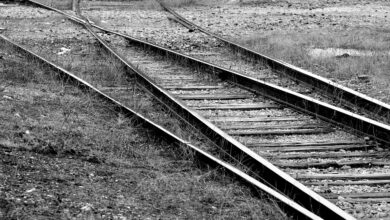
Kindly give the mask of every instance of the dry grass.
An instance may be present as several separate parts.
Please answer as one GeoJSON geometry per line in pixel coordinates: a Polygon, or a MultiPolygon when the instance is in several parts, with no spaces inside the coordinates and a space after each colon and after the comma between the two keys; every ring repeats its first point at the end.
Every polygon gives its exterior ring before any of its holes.
{"type": "MultiPolygon", "coordinates": [[[[359,84],[358,76],[365,75],[369,76],[374,87],[374,91],[365,91],[371,95],[388,102],[390,101],[388,97],[390,93],[389,89],[390,81],[390,77],[388,73],[390,69],[390,43],[389,33],[387,30],[377,29],[360,28],[353,31],[343,32],[317,31],[309,34],[305,34],[290,32],[276,32],[262,36],[258,36],[247,39],[243,41],[244,44],[262,53],[282,60],[311,71],[315,73],[329,78],[333,78],[336,81],[345,81],[344,84],[351,86],[355,84],[359,84]],[[362,57],[356,56],[351,56],[343,58],[335,57],[311,57],[308,52],[313,48],[337,48],[363,50],[373,52],[373,56],[366,56],[362,57]],[[376,93],[381,90],[381,94],[376,93]]],[[[360,87],[370,87],[370,85],[357,85],[356,90],[360,87]]]]}
{"type": "Polygon", "coordinates": [[[49,6],[54,7],[63,10],[71,10],[72,8],[72,4],[73,0],[40,0],[38,1],[49,6]]]}

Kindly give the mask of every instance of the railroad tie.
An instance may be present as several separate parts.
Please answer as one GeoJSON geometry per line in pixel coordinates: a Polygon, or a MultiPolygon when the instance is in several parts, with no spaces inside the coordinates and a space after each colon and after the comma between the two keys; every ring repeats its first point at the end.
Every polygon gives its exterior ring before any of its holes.
{"type": "Polygon", "coordinates": [[[285,130],[287,129],[265,130],[238,130],[228,131],[227,133],[231,135],[241,136],[246,135],[284,135],[303,134],[311,134],[328,133],[334,131],[334,129],[326,127],[326,128],[298,129],[293,129],[285,130]]]}
{"type": "Polygon", "coordinates": [[[383,158],[384,156],[384,152],[377,153],[377,152],[373,153],[363,152],[347,152],[349,153],[343,152],[330,152],[326,153],[320,152],[314,152],[310,153],[301,154],[303,153],[289,154],[282,154],[284,153],[277,154],[277,153],[270,155],[266,154],[262,154],[263,158],[264,157],[275,159],[299,159],[320,158],[329,158],[327,159],[334,158],[332,159],[341,158],[347,158],[362,157],[379,158],[383,158]]]}
{"type": "Polygon", "coordinates": [[[319,168],[323,168],[321,169],[332,167],[336,168],[340,168],[344,166],[353,167],[366,167],[379,166],[377,167],[384,166],[389,166],[390,162],[388,162],[381,160],[352,160],[354,161],[349,161],[341,162],[337,161],[325,162],[312,162],[300,163],[292,162],[294,163],[287,162],[283,162],[277,161],[273,163],[275,165],[282,168],[298,169],[319,168]]]}
{"type": "Polygon", "coordinates": [[[255,147],[262,151],[268,151],[273,152],[271,151],[282,152],[308,152],[312,151],[323,152],[331,151],[346,150],[366,150],[374,148],[376,146],[368,145],[345,145],[325,146],[305,146],[299,147],[301,146],[296,147],[292,146],[286,147],[256,147],[255,145],[251,147],[255,147]]]}
{"type": "Polygon", "coordinates": [[[390,184],[390,179],[386,179],[388,180],[369,180],[353,181],[347,180],[349,181],[342,181],[338,180],[334,181],[328,181],[324,182],[316,181],[312,181],[304,182],[305,185],[313,185],[311,186],[320,185],[333,185],[337,186],[348,185],[383,185],[390,184]]]}
{"type": "Polygon", "coordinates": [[[271,122],[290,121],[302,121],[303,119],[295,117],[282,116],[278,117],[267,116],[261,117],[233,117],[225,116],[223,117],[215,117],[209,118],[210,121],[215,122],[231,123],[236,122],[271,122]]]}
{"type": "Polygon", "coordinates": [[[366,192],[368,193],[363,193],[345,194],[340,194],[328,193],[324,193],[320,194],[325,198],[330,199],[336,199],[340,197],[347,198],[367,199],[372,198],[382,198],[380,199],[386,198],[390,198],[390,193],[388,192],[366,192]]]}
{"type": "Polygon", "coordinates": [[[312,146],[325,146],[344,145],[361,145],[365,144],[365,142],[357,141],[341,141],[337,142],[293,142],[289,143],[281,142],[258,143],[250,143],[245,146],[252,147],[285,147],[312,146]]]}
{"type": "Polygon", "coordinates": [[[248,129],[268,130],[275,129],[308,129],[323,128],[327,128],[327,126],[326,125],[316,124],[303,124],[299,125],[291,124],[286,124],[268,125],[248,124],[230,124],[228,125],[224,124],[226,125],[221,125],[220,128],[228,130],[248,129]]]}
{"type": "Polygon", "coordinates": [[[311,174],[313,175],[299,174],[293,175],[296,179],[303,180],[315,179],[316,180],[351,180],[358,179],[377,180],[390,180],[390,174],[386,173],[382,173],[362,174],[354,174],[346,173],[348,174],[340,173],[338,174],[311,174]]]}
{"type": "Polygon", "coordinates": [[[219,104],[199,105],[190,105],[189,107],[193,108],[197,110],[251,110],[270,109],[279,109],[284,108],[280,105],[264,103],[254,104],[250,103],[252,104],[219,104]]]}
{"type": "Polygon", "coordinates": [[[249,94],[194,94],[196,95],[190,94],[182,94],[177,97],[183,100],[225,100],[244,99],[249,99],[253,98],[253,95],[249,94]]]}
{"type": "Polygon", "coordinates": [[[213,90],[226,88],[224,86],[220,85],[168,85],[166,86],[162,86],[166,89],[173,90],[213,90]]]}

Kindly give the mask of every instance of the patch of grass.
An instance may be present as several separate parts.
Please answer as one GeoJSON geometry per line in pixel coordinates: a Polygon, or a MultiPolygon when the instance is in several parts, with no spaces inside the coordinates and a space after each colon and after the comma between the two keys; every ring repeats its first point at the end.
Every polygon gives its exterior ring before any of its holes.
{"type": "Polygon", "coordinates": [[[388,97],[390,93],[389,87],[390,83],[390,77],[388,73],[390,69],[390,43],[390,39],[387,30],[377,29],[359,28],[348,32],[320,31],[305,34],[292,32],[276,32],[266,35],[254,37],[241,41],[246,45],[262,53],[303,68],[325,77],[332,78],[337,81],[345,81],[343,84],[362,91],[367,94],[373,96],[386,102],[390,101],[388,97]],[[373,56],[366,56],[362,57],[354,56],[350,56],[345,58],[333,57],[313,57],[309,55],[309,51],[314,48],[337,48],[363,50],[373,52],[373,56]],[[370,91],[369,85],[360,84],[358,78],[361,75],[368,75],[375,88],[370,91]],[[378,89],[382,94],[377,94],[378,89]]]}
{"type": "Polygon", "coordinates": [[[39,0],[39,2],[61,10],[71,10],[72,8],[72,4],[73,0],[39,0]]]}
{"type": "Polygon", "coordinates": [[[22,61],[21,57],[17,55],[11,54],[11,48],[7,45],[3,44],[3,42],[0,42],[0,47],[2,50],[0,53],[0,68],[1,72],[0,77],[0,81],[11,81],[14,83],[25,84],[30,81],[35,81],[39,79],[42,74],[40,70],[34,67],[35,63],[30,64],[27,68],[21,63],[22,61]]]}

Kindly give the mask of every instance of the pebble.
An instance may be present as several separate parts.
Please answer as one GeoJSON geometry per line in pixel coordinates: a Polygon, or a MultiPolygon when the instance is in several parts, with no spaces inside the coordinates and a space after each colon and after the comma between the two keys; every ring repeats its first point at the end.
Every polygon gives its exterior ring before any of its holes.
{"type": "Polygon", "coordinates": [[[341,167],[342,170],[346,170],[351,169],[351,166],[345,165],[341,167]]]}
{"type": "Polygon", "coordinates": [[[36,188],[31,188],[33,189],[26,190],[26,193],[30,193],[36,191],[36,188]]]}
{"type": "Polygon", "coordinates": [[[13,98],[9,96],[4,95],[3,98],[9,100],[13,100],[13,98]]]}

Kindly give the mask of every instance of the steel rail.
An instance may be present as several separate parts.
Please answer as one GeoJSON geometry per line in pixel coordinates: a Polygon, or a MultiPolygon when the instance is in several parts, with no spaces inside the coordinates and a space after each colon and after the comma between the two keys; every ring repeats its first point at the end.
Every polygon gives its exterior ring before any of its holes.
{"type": "Polygon", "coordinates": [[[386,119],[386,123],[390,123],[390,105],[378,100],[363,94],[325,78],[280,60],[267,56],[223,37],[217,34],[211,32],[188,20],[173,10],[160,0],[155,0],[160,4],[162,8],[170,13],[180,21],[179,23],[191,30],[197,30],[222,41],[231,47],[240,51],[240,52],[263,62],[276,72],[286,75],[288,77],[319,89],[327,94],[332,98],[336,98],[342,102],[349,103],[360,108],[373,115],[377,115],[386,119]]]}
{"type": "Polygon", "coordinates": [[[137,122],[146,128],[152,130],[156,133],[162,135],[164,140],[168,143],[173,143],[179,146],[183,146],[191,150],[200,161],[204,161],[213,166],[221,167],[228,172],[255,189],[263,191],[275,199],[281,202],[291,210],[293,210],[297,218],[308,219],[323,219],[298,204],[284,195],[276,191],[255,179],[234,166],[219,159],[199,148],[180,138],[166,129],[134,110],[126,106],[75,75],[59,66],[10,40],[4,36],[0,34],[0,40],[11,46],[26,55],[34,58],[59,74],[59,76],[67,82],[71,82],[84,91],[87,91],[95,95],[113,106],[116,111],[121,113],[137,122]]]}
{"type": "MultiPolygon", "coordinates": [[[[127,70],[133,72],[141,84],[150,91],[178,114],[187,120],[206,136],[213,140],[215,144],[225,149],[233,156],[253,172],[262,177],[258,180],[282,192],[307,209],[325,219],[355,219],[343,211],[332,203],[325,199],[285,173],[265,159],[246,147],[205,119],[197,113],[175,98],[168,92],[156,84],[148,77],[128,62],[120,54],[113,54],[126,65],[127,70]]],[[[99,26],[94,24],[90,25],[105,32],[114,34],[123,37],[127,40],[155,51],[161,52],[168,55],[172,55],[198,65],[214,69],[216,71],[224,73],[218,75],[225,79],[227,78],[222,76],[229,71],[207,63],[163,48],[155,45],[99,26]]],[[[108,44],[102,41],[102,45],[109,51],[114,51],[108,44]]],[[[70,16],[66,16],[70,19],[86,26],[86,22],[79,22],[70,16]]],[[[32,0],[28,1],[39,6],[43,5],[32,0]]],[[[45,7],[58,12],[59,10],[45,6],[45,7]]],[[[231,73],[233,77],[237,73],[231,73]]]]}

